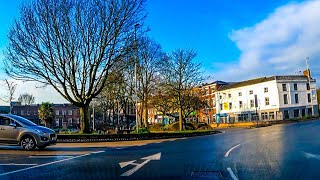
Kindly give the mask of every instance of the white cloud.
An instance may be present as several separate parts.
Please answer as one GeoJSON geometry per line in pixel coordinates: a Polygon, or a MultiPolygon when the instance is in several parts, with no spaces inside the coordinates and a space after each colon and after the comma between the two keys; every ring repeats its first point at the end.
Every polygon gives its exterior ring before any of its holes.
{"type": "Polygon", "coordinates": [[[310,61],[309,61],[313,74],[316,78],[320,78],[320,0],[316,0],[299,3],[292,3],[278,8],[265,19],[251,27],[248,27],[231,32],[230,37],[241,51],[241,55],[239,59],[236,63],[230,64],[225,68],[214,75],[216,79],[230,81],[234,81],[263,76],[275,75],[294,74],[297,72],[305,69],[305,61],[306,57],[310,57],[310,61]]]}

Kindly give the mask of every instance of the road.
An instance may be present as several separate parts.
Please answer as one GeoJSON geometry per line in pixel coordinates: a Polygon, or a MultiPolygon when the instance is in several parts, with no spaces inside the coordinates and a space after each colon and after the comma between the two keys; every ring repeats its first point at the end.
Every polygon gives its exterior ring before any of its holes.
{"type": "Polygon", "coordinates": [[[320,179],[320,120],[309,121],[307,122],[281,125],[276,125],[269,127],[253,129],[230,129],[220,134],[174,140],[129,147],[71,148],[51,147],[44,151],[26,152],[15,147],[0,147],[0,179],[4,180],[9,179],[53,179],[234,179],[320,179]]]}

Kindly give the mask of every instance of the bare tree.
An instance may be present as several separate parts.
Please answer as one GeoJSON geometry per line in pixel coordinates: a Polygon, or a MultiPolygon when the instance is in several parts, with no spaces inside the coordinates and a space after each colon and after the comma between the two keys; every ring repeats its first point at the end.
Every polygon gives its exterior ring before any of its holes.
{"type": "Polygon", "coordinates": [[[24,93],[26,94],[21,94],[18,99],[19,102],[23,105],[30,105],[34,103],[35,101],[35,97],[31,94],[24,93]]]}
{"type": "Polygon", "coordinates": [[[9,33],[9,42],[5,64],[7,74],[13,78],[18,79],[41,82],[51,86],[67,100],[76,106],[80,108],[81,120],[81,132],[89,132],[89,105],[93,98],[97,97],[105,86],[109,74],[115,64],[120,63],[128,53],[128,49],[131,49],[134,25],[141,22],[145,18],[144,6],[145,0],[36,0],[31,3],[24,5],[21,9],[20,19],[15,22],[9,33]]]}
{"type": "Polygon", "coordinates": [[[138,75],[139,92],[138,94],[141,104],[141,108],[140,113],[142,117],[143,114],[144,126],[147,127],[148,125],[148,111],[150,98],[154,93],[157,88],[157,84],[160,74],[159,76],[162,66],[162,61],[164,57],[164,54],[159,44],[147,37],[142,37],[139,42],[138,75]]]}
{"type": "Polygon", "coordinates": [[[183,114],[185,107],[186,109],[187,102],[185,97],[189,95],[192,90],[196,87],[201,84],[204,79],[201,72],[201,65],[192,61],[196,56],[195,52],[191,50],[183,50],[179,49],[174,51],[173,51],[171,55],[166,59],[164,67],[165,67],[164,74],[165,75],[164,84],[170,94],[173,98],[178,110],[179,116],[179,124],[180,132],[183,128],[183,120],[184,116],[183,114]]]}
{"type": "Polygon", "coordinates": [[[10,115],[12,112],[12,108],[13,108],[12,104],[12,100],[14,100],[14,95],[16,88],[17,84],[13,82],[8,81],[10,80],[5,79],[4,82],[4,86],[6,87],[7,95],[5,95],[1,98],[0,99],[5,102],[9,103],[10,109],[10,113],[9,111],[10,115]]]}

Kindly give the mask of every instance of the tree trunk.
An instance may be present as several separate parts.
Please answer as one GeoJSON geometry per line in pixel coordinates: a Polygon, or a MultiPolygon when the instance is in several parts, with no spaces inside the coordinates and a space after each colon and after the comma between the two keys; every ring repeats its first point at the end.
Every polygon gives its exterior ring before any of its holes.
{"type": "Polygon", "coordinates": [[[89,130],[89,122],[90,116],[89,109],[89,105],[87,105],[83,107],[80,107],[80,111],[81,123],[81,132],[84,133],[90,133],[89,130]]]}
{"type": "Polygon", "coordinates": [[[183,120],[182,113],[182,109],[180,106],[178,110],[179,112],[179,130],[182,131],[183,129],[183,120]]]}
{"type": "Polygon", "coordinates": [[[144,124],[147,129],[148,125],[148,109],[147,98],[145,99],[144,108],[144,112],[145,110],[144,115],[144,124]]]}

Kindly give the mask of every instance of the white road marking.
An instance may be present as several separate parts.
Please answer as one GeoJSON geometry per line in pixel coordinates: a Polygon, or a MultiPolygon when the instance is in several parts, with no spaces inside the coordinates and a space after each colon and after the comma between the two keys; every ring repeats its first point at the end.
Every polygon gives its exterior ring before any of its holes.
{"type": "Polygon", "coordinates": [[[42,167],[58,163],[70,160],[75,159],[86,156],[91,155],[89,154],[83,154],[85,155],[81,155],[66,159],[62,159],[62,160],[55,161],[48,163],[43,164],[30,167],[22,169],[17,170],[4,173],[0,174],[0,177],[3,176],[12,174],[28,170],[33,169],[40,167],[42,167]]]}
{"type": "Polygon", "coordinates": [[[226,152],[225,157],[228,157],[231,151],[240,146],[242,144],[239,144],[235,146],[230,149],[226,152]]]}
{"type": "Polygon", "coordinates": [[[106,151],[99,151],[95,152],[90,153],[92,154],[97,154],[105,152],[106,151]]]}
{"type": "Polygon", "coordinates": [[[0,166],[34,166],[39,164],[20,164],[10,163],[8,164],[0,164],[0,166]]]}
{"type": "Polygon", "coordinates": [[[234,173],[231,168],[227,168],[228,171],[233,180],[238,180],[238,179],[234,173]]]}
{"type": "Polygon", "coordinates": [[[160,160],[161,156],[161,152],[147,157],[141,158],[143,160],[146,160],[140,164],[134,163],[136,160],[124,162],[120,162],[119,164],[121,168],[123,168],[129,165],[135,165],[135,167],[131,169],[120,175],[121,176],[130,176],[145,165],[146,164],[152,160],[160,160]]]}
{"type": "Polygon", "coordinates": [[[308,158],[314,158],[320,160],[320,155],[309,153],[304,152],[305,156],[308,158]]]}
{"type": "Polygon", "coordinates": [[[115,148],[119,150],[123,149],[125,148],[115,148]]]}
{"type": "Polygon", "coordinates": [[[42,155],[38,156],[30,156],[27,158],[68,158],[75,157],[75,156],[61,155],[52,155],[48,156],[50,155],[46,156],[40,156],[42,155]]]}
{"type": "Polygon", "coordinates": [[[163,143],[160,141],[158,142],[154,142],[158,144],[163,143]]]}
{"type": "Polygon", "coordinates": [[[312,124],[301,126],[298,128],[303,128],[312,126],[317,125],[318,125],[318,123],[314,123],[312,124]]]}

